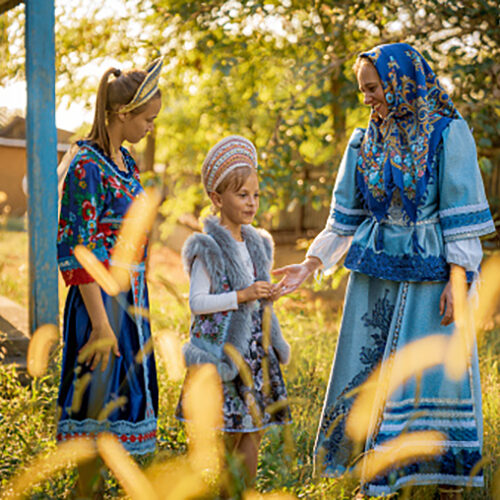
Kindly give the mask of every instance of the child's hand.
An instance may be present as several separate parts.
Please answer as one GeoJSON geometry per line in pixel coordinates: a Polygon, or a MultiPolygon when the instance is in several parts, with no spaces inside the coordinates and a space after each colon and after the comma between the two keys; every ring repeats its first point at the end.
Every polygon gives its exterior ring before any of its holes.
{"type": "Polygon", "coordinates": [[[272,284],[271,289],[271,294],[269,298],[270,301],[274,302],[278,300],[282,295],[282,284],[283,280],[278,283],[272,284]]]}
{"type": "Polygon", "coordinates": [[[256,300],[261,299],[269,299],[271,295],[272,286],[269,282],[265,281],[256,281],[251,285],[244,289],[237,291],[237,299],[238,303],[256,300]]]}
{"type": "Polygon", "coordinates": [[[101,371],[105,371],[111,351],[117,356],[120,356],[117,339],[109,324],[108,323],[92,329],[89,339],[79,352],[78,361],[87,365],[90,365],[90,369],[94,370],[101,361],[101,371]]]}

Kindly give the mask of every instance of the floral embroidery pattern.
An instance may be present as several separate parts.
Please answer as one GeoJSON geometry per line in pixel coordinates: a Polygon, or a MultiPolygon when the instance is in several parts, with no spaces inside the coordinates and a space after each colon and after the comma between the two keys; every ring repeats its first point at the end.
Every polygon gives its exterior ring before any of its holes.
{"type": "Polygon", "coordinates": [[[323,416],[320,433],[324,435],[325,439],[322,445],[325,450],[324,463],[328,464],[334,461],[334,456],[340,452],[341,443],[345,453],[350,454],[350,446],[345,437],[345,423],[347,415],[351,408],[354,400],[354,396],[346,397],[350,392],[364,382],[382,358],[385,348],[395,307],[388,299],[389,290],[386,289],[384,295],[376,301],[370,316],[368,312],[361,317],[365,327],[372,327],[375,331],[369,336],[374,340],[370,347],[362,346],[359,355],[359,359],[364,367],[346,386],[333,405],[328,408],[323,416]]]}
{"type": "MultiPolygon", "coordinates": [[[[228,311],[223,311],[210,314],[195,315],[191,327],[191,335],[197,338],[207,341],[211,344],[219,346],[223,345],[225,341],[225,334],[230,316],[228,311]]],[[[230,286],[227,277],[224,275],[222,287],[224,291],[230,291],[230,286]]]]}
{"type": "MultiPolygon", "coordinates": [[[[277,358],[272,348],[266,353],[262,344],[262,304],[252,312],[252,334],[248,349],[244,356],[244,360],[252,373],[252,386],[248,387],[240,376],[228,382],[223,383],[223,405],[224,431],[252,432],[266,427],[272,424],[281,425],[291,423],[291,415],[289,407],[285,402],[287,398],[286,389],[277,358]],[[269,411],[278,401],[283,402],[282,406],[274,412],[269,411]]],[[[175,414],[177,418],[184,420],[181,403],[182,396],[175,414]]]]}
{"type": "Polygon", "coordinates": [[[63,277],[68,285],[88,283],[93,280],[73,256],[74,247],[79,244],[87,247],[105,266],[109,266],[109,260],[116,242],[121,222],[134,198],[142,191],[138,170],[133,159],[123,147],[122,152],[128,172],[122,172],[104,153],[98,146],[87,141],[78,141],[80,148],[72,162],[65,180],[62,199],[57,241],[58,251],[58,261],[63,277]]]}
{"type": "Polygon", "coordinates": [[[381,79],[389,111],[385,120],[372,112],[368,128],[363,139],[357,164],[358,184],[369,207],[380,221],[386,214],[394,190],[397,186],[402,194],[403,207],[412,221],[416,220],[418,205],[423,195],[432,172],[432,164],[443,130],[451,120],[459,117],[458,113],[436,76],[425,60],[417,51],[407,44],[391,44],[380,46],[369,52],[361,54],[374,64],[381,79]]]}

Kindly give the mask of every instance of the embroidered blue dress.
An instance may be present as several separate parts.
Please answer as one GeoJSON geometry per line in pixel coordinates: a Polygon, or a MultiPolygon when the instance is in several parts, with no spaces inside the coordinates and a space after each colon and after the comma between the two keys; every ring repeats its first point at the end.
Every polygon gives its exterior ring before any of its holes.
{"type": "Polygon", "coordinates": [[[78,352],[87,341],[91,332],[91,322],[77,285],[93,282],[93,278],[82,267],[73,255],[76,244],[85,245],[107,268],[111,262],[113,250],[123,218],[133,199],[142,192],[138,170],[133,159],[124,147],[121,151],[128,171],[124,172],[95,144],[80,140],[79,148],[68,170],[64,183],[57,242],[59,267],[66,284],[70,286],[65,306],[63,331],[64,345],[58,404],[60,414],[56,439],[63,441],[72,437],[88,435],[93,436],[104,431],[115,433],[126,449],[133,454],[142,454],[154,451],[156,442],[156,423],[158,393],[154,355],[146,349],[143,357],[140,353],[151,338],[149,322],[140,311],[149,308],[148,294],[145,276],[144,260],[130,271],[131,289],[113,298],[102,291],[102,296],[110,324],[118,340],[120,357],[111,356],[106,370],[102,372],[99,365],[93,372],[77,361],[78,352]],[[85,384],[87,373],[91,373],[90,383],[85,384]],[[114,407],[118,398],[123,398],[118,406],[114,407]]]}
{"type": "MultiPolygon", "coordinates": [[[[335,477],[348,470],[354,455],[354,444],[345,433],[345,423],[355,397],[350,392],[364,382],[378,364],[410,343],[433,334],[453,335],[454,325],[442,326],[439,311],[440,296],[449,278],[446,246],[495,231],[486,199],[478,166],[474,141],[467,125],[457,112],[450,112],[451,118],[438,130],[429,125],[434,149],[422,165],[410,165],[407,178],[400,161],[408,150],[415,152],[421,138],[417,131],[413,141],[406,142],[398,159],[398,145],[393,142],[377,164],[375,159],[384,143],[378,140],[372,129],[354,131],[341,164],[334,189],[330,216],[323,234],[352,239],[344,264],[352,271],[347,288],[338,342],[315,445],[315,464],[321,475],[335,477]]],[[[437,429],[447,435],[443,455],[386,472],[369,481],[362,480],[363,491],[369,495],[389,494],[406,485],[441,484],[483,486],[483,478],[481,470],[471,477],[470,473],[481,458],[482,440],[481,394],[476,351],[463,378],[457,382],[447,379],[442,365],[426,370],[418,384],[414,378],[403,384],[388,398],[381,416],[363,450],[382,449],[385,442],[407,432],[437,429]]],[[[406,43],[380,48],[372,59],[384,84],[389,80],[383,70],[393,70],[396,60],[401,70],[405,62],[401,52],[414,58],[414,51],[406,43]],[[400,53],[387,51],[386,47],[396,47],[400,53]]],[[[391,108],[390,89],[395,102],[399,99],[398,89],[387,87],[385,93],[391,114],[387,120],[397,119],[402,107],[391,108]]],[[[321,257],[314,242],[307,254],[321,257]]],[[[434,79],[428,87],[432,92],[437,84],[434,79]]],[[[442,102],[446,101],[443,90],[439,88],[442,102]]],[[[406,127],[409,135],[417,127],[406,127]]],[[[369,127],[374,127],[372,115],[369,127]]],[[[408,117],[406,109],[401,116],[408,117]]]]}

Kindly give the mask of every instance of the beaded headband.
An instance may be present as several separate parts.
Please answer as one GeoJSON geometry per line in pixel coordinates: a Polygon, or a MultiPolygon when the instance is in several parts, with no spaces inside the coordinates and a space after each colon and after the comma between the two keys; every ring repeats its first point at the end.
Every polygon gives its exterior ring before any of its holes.
{"type": "Polygon", "coordinates": [[[131,101],[127,104],[120,108],[119,113],[127,113],[139,107],[144,104],[153,97],[158,89],[158,83],[161,70],[163,63],[163,58],[161,57],[151,63],[146,70],[146,76],[136,91],[131,101]]]}
{"type": "Polygon", "coordinates": [[[257,170],[257,154],[256,149],[252,142],[245,138],[237,135],[233,135],[225,138],[218,142],[208,153],[203,163],[202,170],[202,178],[205,189],[207,193],[214,192],[223,179],[233,170],[238,167],[246,166],[257,170]]]}

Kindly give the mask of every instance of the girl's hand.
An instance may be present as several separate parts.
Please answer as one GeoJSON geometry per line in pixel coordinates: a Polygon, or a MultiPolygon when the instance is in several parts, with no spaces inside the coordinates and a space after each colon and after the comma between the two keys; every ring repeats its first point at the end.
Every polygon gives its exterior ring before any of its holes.
{"type": "Polygon", "coordinates": [[[85,362],[87,366],[91,364],[91,370],[95,369],[99,362],[102,362],[101,368],[102,372],[106,369],[108,362],[111,349],[116,356],[120,356],[118,348],[117,339],[109,323],[108,317],[105,309],[99,285],[95,282],[79,285],[79,289],[93,327],[89,339],[79,352],[78,361],[81,363],[85,362]]]}
{"type": "Polygon", "coordinates": [[[274,302],[278,300],[281,297],[282,293],[282,280],[278,283],[272,284],[271,289],[271,294],[269,298],[270,301],[274,302]]]}
{"type": "Polygon", "coordinates": [[[290,293],[297,289],[313,272],[321,266],[321,260],[315,257],[308,257],[307,260],[300,264],[289,265],[272,271],[272,275],[284,275],[283,279],[279,282],[280,292],[280,296],[290,293]]]}
{"type": "Polygon", "coordinates": [[[108,363],[111,350],[118,358],[120,355],[117,339],[108,322],[105,322],[97,327],[93,327],[89,339],[79,352],[78,358],[79,362],[85,362],[86,366],[90,365],[90,369],[94,370],[101,361],[101,371],[105,371],[108,363]]]}
{"type": "Polygon", "coordinates": [[[446,285],[441,295],[440,300],[440,315],[444,315],[441,321],[441,325],[446,326],[450,324],[454,321],[453,301],[452,288],[450,279],[446,285]]]}
{"type": "Polygon", "coordinates": [[[269,299],[271,295],[272,286],[269,282],[265,281],[256,281],[251,285],[244,289],[237,291],[237,299],[238,303],[256,300],[261,299],[269,299]]]}

